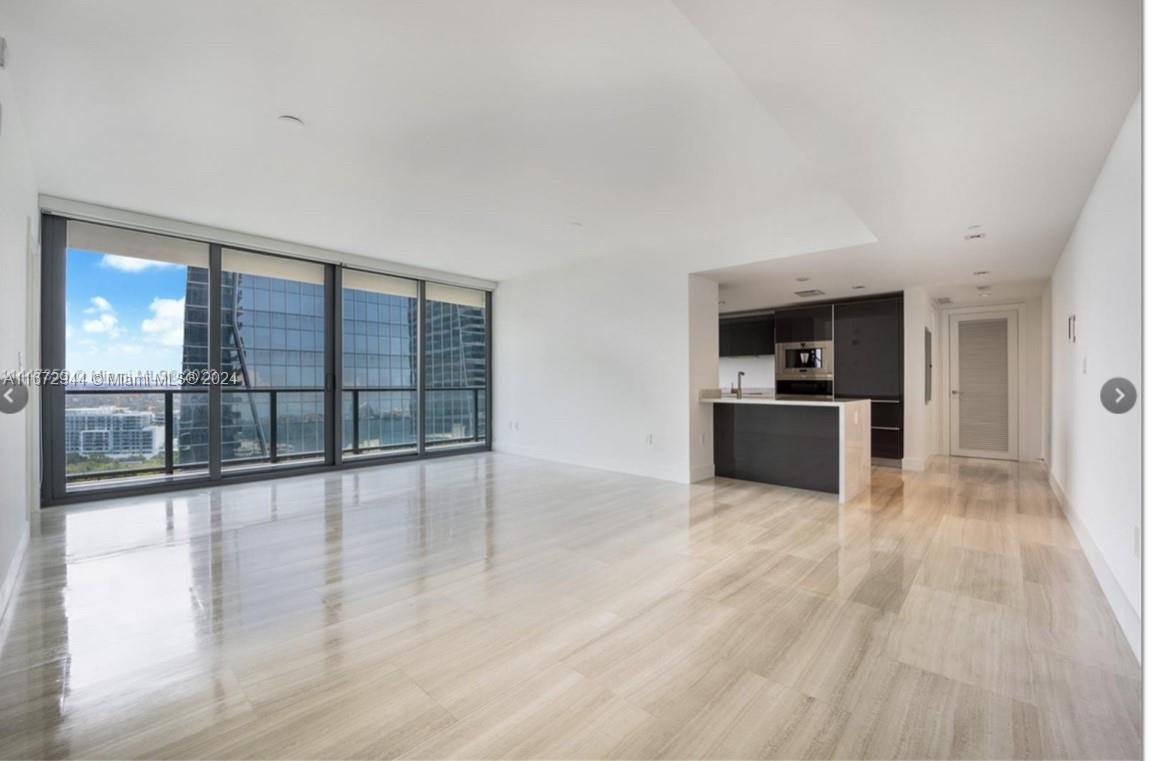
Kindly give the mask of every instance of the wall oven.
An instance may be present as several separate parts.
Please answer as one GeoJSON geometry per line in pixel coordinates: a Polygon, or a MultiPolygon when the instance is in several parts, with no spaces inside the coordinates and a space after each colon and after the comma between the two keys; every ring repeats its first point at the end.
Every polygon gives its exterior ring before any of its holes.
{"type": "Polygon", "coordinates": [[[777,368],[776,373],[777,380],[833,380],[833,341],[810,341],[802,342],[780,343],[776,345],[777,368]]]}

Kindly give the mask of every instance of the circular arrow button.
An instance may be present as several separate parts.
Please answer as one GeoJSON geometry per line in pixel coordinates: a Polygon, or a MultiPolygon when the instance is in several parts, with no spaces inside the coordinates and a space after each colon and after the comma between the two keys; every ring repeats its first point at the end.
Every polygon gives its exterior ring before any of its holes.
{"type": "Polygon", "coordinates": [[[29,396],[27,387],[21,384],[9,381],[0,383],[0,412],[11,414],[18,412],[27,404],[29,396]]]}
{"type": "Polygon", "coordinates": [[[1112,378],[1102,386],[1100,397],[1103,405],[1110,413],[1119,414],[1127,412],[1135,405],[1137,398],[1137,392],[1135,386],[1125,378],[1112,378]]]}

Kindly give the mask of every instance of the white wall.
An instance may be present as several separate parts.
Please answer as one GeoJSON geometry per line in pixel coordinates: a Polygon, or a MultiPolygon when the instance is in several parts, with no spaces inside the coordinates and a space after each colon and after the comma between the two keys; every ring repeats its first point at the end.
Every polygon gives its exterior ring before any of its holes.
{"type": "MultiPolygon", "coordinates": [[[[0,70],[0,232],[0,263],[4,274],[0,284],[0,371],[17,370],[19,361],[29,368],[29,254],[36,249],[39,227],[36,186],[28,147],[7,70],[0,70]]],[[[36,406],[31,403],[18,414],[0,414],[0,481],[4,486],[4,496],[0,501],[0,612],[5,608],[29,531],[30,497],[35,486],[31,472],[38,460],[31,456],[30,425],[36,406]]]]}
{"type": "MultiPolygon", "coordinates": [[[[925,404],[927,454],[928,459],[942,451],[940,439],[942,428],[943,415],[941,409],[941,390],[943,386],[942,367],[940,360],[943,332],[940,328],[939,309],[929,300],[925,310],[925,327],[932,333],[931,356],[932,369],[931,388],[931,400],[925,404]]],[[[923,357],[923,346],[920,353],[923,357]]]]}
{"type": "Polygon", "coordinates": [[[775,372],[776,360],[774,355],[721,357],[718,362],[718,372],[716,381],[719,388],[728,389],[734,386],[738,381],[737,373],[742,370],[745,374],[742,380],[744,389],[751,390],[774,390],[776,386],[775,372]]]}
{"type": "Polygon", "coordinates": [[[1052,328],[1053,324],[1052,309],[1052,281],[1045,285],[1041,295],[1041,344],[1042,348],[1041,365],[1041,421],[1042,419],[1040,457],[1047,463],[1051,462],[1052,396],[1053,355],[1052,328]]]}
{"type": "Polygon", "coordinates": [[[1043,439],[1044,423],[1043,411],[1045,405],[1043,384],[1045,343],[1043,339],[1043,313],[1041,298],[1027,300],[1022,311],[1023,322],[1020,326],[1019,349],[1021,353],[1019,373],[1020,391],[1019,452],[1021,461],[1037,461],[1044,458],[1043,439]]]}
{"type": "Polygon", "coordinates": [[[689,275],[689,322],[690,366],[689,389],[690,429],[689,449],[690,453],[689,480],[693,482],[714,476],[713,423],[713,411],[711,405],[701,403],[699,395],[700,390],[714,388],[718,378],[719,333],[718,328],[718,283],[704,277],[689,275]]]}
{"type": "Polygon", "coordinates": [[[1141,403],[1121,416],[1107,412],[1099,402],[1100,387],[1111,377],[1126,377],[1141,390],[1142,366],[1141,105],[1140,95],[1128,114],[1053,274],[1051,289],[1052,380],[1051,473],[1066,502],[1068,514],[1130,643],[1140,653],[1141,559],[1135,548],[1135,534],[1141,525],[1142,496],[1141,403]],[[1077,315],[1077,343],[1067,341],[1066,320],[1077,315]]]}
{"type": "Polygon", "coordinates": [[[932,407],[924,402],[925,373],[924,368],[924,330],[928,323],[930,301],[926,288],[914,287],[904,290],[904,456],[900,466],[904,469],[920,471],[926,467],[929,455],[929,414],[932,407]]]}
{"type": "MultiPolygon", "coordinates": [[[[584,263],[505,280],[494,297],[494,446],[495,450],[683,482],[689,481],[691,456],[691,291],[696,287],[686,272],[633,258],[584,263]]],[[[712,358],[717,352],[717,297],[709,329],[715,334],[712,358]]],[[[708,387],[716,385],[716,374],[708,375],[708,387]]]]}

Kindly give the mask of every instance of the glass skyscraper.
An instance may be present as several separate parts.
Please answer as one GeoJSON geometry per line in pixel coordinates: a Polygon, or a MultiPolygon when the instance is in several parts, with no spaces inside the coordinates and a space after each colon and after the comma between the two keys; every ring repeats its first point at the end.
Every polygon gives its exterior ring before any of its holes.
{"type": "Polygon", "coordinates": [[[485,395],[487,372],[486,317],[483,306],[428,300],[425,309],[426,432],[428,443],[434,445],[459,443],[484,439],[486,410],[485,395]]]}
{"type": "MultiPolygon", "coordinates": [[[[417,440],[416,406],[417,306],[414,283],[405,280],[412,293],[392,293],[345,287],[342,292],[342,328],[343,442],[345,451],[354,451],[357,432],[359,451],[403,450],[415,448],[417,440]]],[[[382,278],[385,283],[399,283],[397,279],[382,278]]]]}

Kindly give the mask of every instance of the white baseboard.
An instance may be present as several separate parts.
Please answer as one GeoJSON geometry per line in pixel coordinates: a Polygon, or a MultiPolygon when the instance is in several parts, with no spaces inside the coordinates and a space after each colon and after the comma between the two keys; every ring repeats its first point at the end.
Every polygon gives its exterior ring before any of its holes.
{"type": "Polygon", "coordinates": [[[11,624],[12,617],[9,613],[24,567],[23,563],[30,538],[29,527],[26,525],[13,557],[0,584],[0,652],[2,652],[11,624]]]}
{"type": "Polygon", "coordinates": [[[713,478],[715,475],[715,465],[712,463],[691,467],[690,482],[693,483],[713,478]]]}
{"type": "Polygon", "coordinates": [[[1105,595],[1126,638],[1136,656],[1141,664],[1142,632],[1141,618],[1121,587],[1083,522],[1072,506],[1065,491],[1050,470],[1049,480],[1052,491],[1059,502],[1105,595]]]}
{"type": "Polygon", "coordinates": [[[926,470],[928,462],[928,458],[904,458],[900,461],[902,470],[916,472],[922,472],[926,470]]]}
{"type": "Polygon", "coordinates": [[[690,483],[691,471],[689,467],[671,469],[665,468],[659,469],[636,467],[625,467],[624,462],[613,458],[579,458],[561,455],[551,452],[547,453],[537,448],[513,444],[509,442],[493,440],[491,450],[498,453],[514,455],[563,464],[589,468],[678,483],[690,483]]]}

